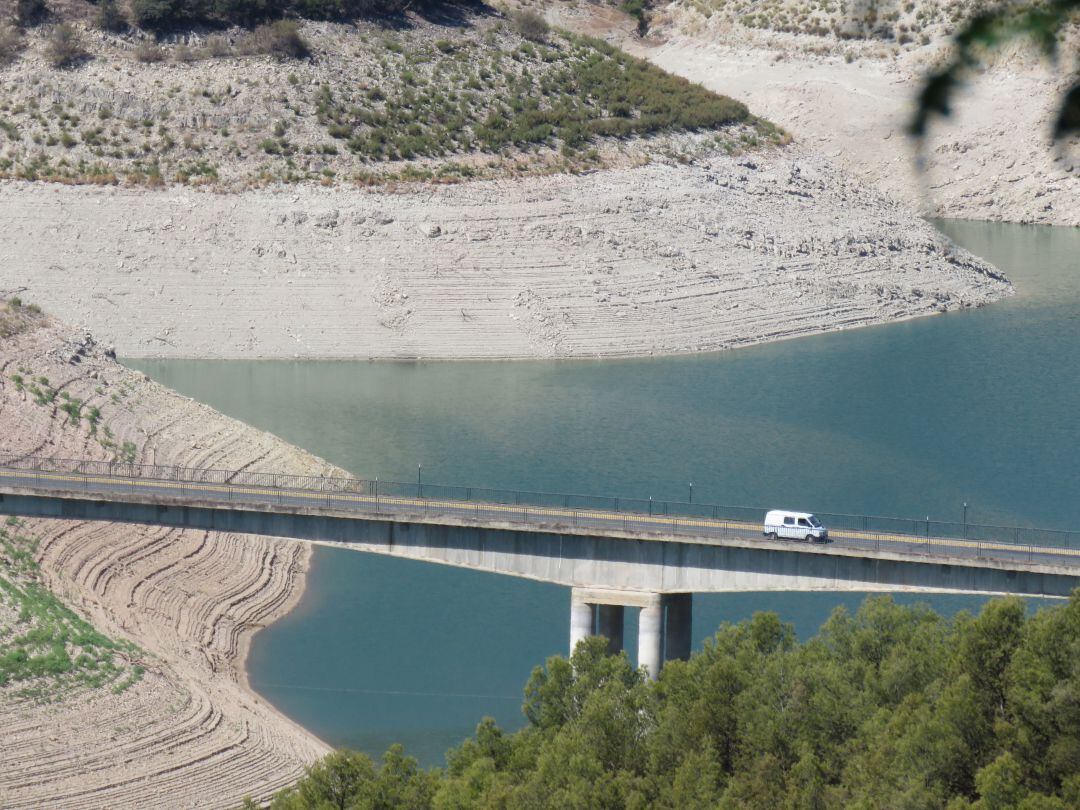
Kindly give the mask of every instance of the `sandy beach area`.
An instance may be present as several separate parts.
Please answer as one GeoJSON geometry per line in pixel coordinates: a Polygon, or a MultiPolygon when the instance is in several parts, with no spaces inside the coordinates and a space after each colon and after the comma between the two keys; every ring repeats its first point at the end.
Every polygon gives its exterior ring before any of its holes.
{"type": "MultiPolygon", "coordinates": [[[[0,749],[0,806],[5,808],[236,807],[246,795],[261,801],[300,776],[305,766],[329,750],[326,745],[283,716],[247,688],[243,667],[252,634],[292,608],[301,596],[310,553],[308,545],[277,539],[124,525],[32,519],[19,530],[39,540],[36,556],[47,586],[106,635],[138,644],[146,671],[138,682],[117,694],[110,687],[72,689],[50,703],[19,695],[24,683],[0,691],[0,713],[6,737],[0,749]]],[[[102,459],[114,457],[103,444],[130,442],[135,461],[312,473],[334,472],[332,467],[274,437],[227,418],[208,407],[181,396],[114,362],[86,334],[52,322],[0,342],[0,454],[102,459]],[[26,379],[45,377],[57,401],[41,405],[13,383],[15,373],[26,379]],[[101,411],[94,431],[86,418],[75,424],[60,407],[65,394],[101,411]]]]}

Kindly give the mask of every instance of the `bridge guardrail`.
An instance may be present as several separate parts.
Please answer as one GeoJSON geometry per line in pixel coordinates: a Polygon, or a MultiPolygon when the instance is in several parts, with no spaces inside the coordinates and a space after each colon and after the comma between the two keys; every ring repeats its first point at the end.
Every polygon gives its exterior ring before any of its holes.
{"type": "MultiPolygon", "coordinates": [[[[284,504],[310,493],[357,496],[356,501],[327,500],[327,505],[364,512],[410,514],[420,511],[477,516],[514,522],[570,525],[582,528],[612,528],[699,537],[743,536],[764,518],[765,508],[525,491],[353,478],[313,476],[144,464],[116,461],[30,457],[0,457],[0,468],[10,471],[74,475],[81,479],[81,490],[108,492],[124,481],[152,481],[178,485],[214,485],[226,488],[229,503],[284,504]]],[[[817,512],[835,542],[860,548],[902,546],[904,551],[932,556],[956,556],[957,548],[967,549],[974,556],[982,558],[1047,555],[1059,550],[1071,555],[1080,553],[1080,533],[1048,529],[817,512]],[[943,549],[941,541],[956,541],[943,549]]]]}

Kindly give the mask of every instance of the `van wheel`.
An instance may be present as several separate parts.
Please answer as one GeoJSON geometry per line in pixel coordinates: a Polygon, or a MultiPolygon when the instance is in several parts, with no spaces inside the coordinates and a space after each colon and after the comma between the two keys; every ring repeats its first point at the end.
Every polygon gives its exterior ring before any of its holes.
{"type": "Polygon", "coordinates": [[[779,538],[778,537],[777,533],[773,532],[771,532],[766,535],[766,538],[770,541],[775,541],[779,538]]]}
{"type": "Polygon", "coordinates": [[[815,538],[813,534],[807,534],[805,538],[806,542],[811,543],[815,542],[815,538]]]}

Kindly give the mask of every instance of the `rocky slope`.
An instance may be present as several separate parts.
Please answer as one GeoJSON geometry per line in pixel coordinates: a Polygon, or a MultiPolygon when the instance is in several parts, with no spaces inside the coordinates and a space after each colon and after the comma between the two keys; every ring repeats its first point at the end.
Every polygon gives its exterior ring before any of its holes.
{"type": "Polygon", "coordinates": [[[555,5],[548,12],[559,24],[608,39],[672,72],[732,96],[785,129],[804,147],[813,149],[913,210],[933,216],[1071,226],[1080,226],[1080,141],[1075,137],[1055,146],[1048,136],[1069,76],[1074,75],[1078,36],[1072,31],[1057,69],[1021,43],[991,56],[960,93],[951,118],[935,123],[921,151],[922,165],[916,162],[916,146],[906,134],[923,77],[946,57],[949,37],[966,16],[988,5],[984,0],[944,3],[928,0],[906,3],[833,3],[826,0],[771,0],[759,4],[742,0],[679,0],[654,7],[651,36],[641,41],[633,32],[632,21],[606,8],[589,4],[555,5]],[[869,23],[871,8],[878,11],[869,23]]]}
{"type": "MultiPolygon", "coordinates": [[[[34,520],[19,530],[40,540],[36,556],[49,587],[109,635],[134,642],[144,653],[142,679],[117,694],[110,688],[61,690],[60,699],[45,703],[16,689],[0,690],[0,713],[6,736],[0,750],[0,807],[235,807],[246,794],[261,799],[292,781],[327,748],[244,688],[243,662],[252,633],[292,607],[300,596],[309,553],[307,546],[282,540],[126,525],[34,520]]],[[[331,467],[279,440],[224,417],[117,364],[82,333],[38,317],[26,328],[0,340],[0,454],[109,459],[119,456],[162,463],[326,473],[331,467]],[[77,401],[76,416],[60,407],[77,401]]]]}
{"type": "Polygon", "coordinates": [[[489,7],[447,10],[458,18],[433,22],[414,12],[397,19],[352,24],[306,23],[299,29],[309,52],[304,58],[276,58],[282,54],[250,51],[256,34],[236,28],[217,33],[175,33],[162,45],[136,32],[117,35],[75,26],[87,56],[62,69],[50,64],[48,27],[33,30],[19,40],[25,47],[9,61],[3,59],[4,32],[0,26],[0,177],[104,185],[207,185],[234,190],[275,183],[370,184],[401,177],[442,181],[621,164],[647,158],[667,134],[705,128],[735,147],[747,137],[780,136],[767,122],[753,120],[746,108],[597,42],[557,31],[533,31],[524,37],[515,23],[489,7]]]}

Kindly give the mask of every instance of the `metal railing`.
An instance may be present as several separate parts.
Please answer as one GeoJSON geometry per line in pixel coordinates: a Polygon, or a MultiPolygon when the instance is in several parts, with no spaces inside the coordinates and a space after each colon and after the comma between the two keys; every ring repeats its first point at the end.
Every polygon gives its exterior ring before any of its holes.
{"type": "MultiPolygon", "coordinates": [[[[708,539],[712,538],[760,536],[765,508],[560,493],[549,493],[359,478],[313,476],[72,459],[28,457],[0,457],[0,472],[16,473],[21,485],[49,491],[77,490],[108,495],[134,488],[135,482],[155,482],[154,495],[163,498],[214,500],[235,504],[266,505],[315,505],[374,514],[438,515],[557,528],[562,526],[708,539]],[[62,481],[44,476],[57,474],[72,476],[62,481]]],[[[894,550],[915,555],[1061,561],[1080,566],[1080,533],[1036,528],[816,512],[829,531],[831,544],[863,549],[894,550]]]]}

